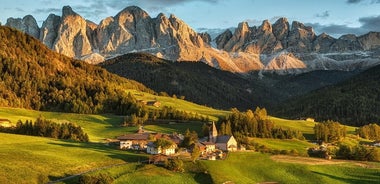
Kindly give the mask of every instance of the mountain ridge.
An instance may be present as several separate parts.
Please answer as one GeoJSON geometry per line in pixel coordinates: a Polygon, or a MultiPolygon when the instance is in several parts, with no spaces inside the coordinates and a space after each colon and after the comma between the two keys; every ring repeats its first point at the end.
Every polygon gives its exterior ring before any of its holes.
{"type": "Polygon", "coordinates": [[[311,117],[316,118],[317,121],[332,120],[339,121],[347,125],[361,126],[371,123],[376,123],[380,122],[380,95],[380,65],[363,71],[347,80],[342,81],[334,85],[327,86],[300,97],[289,99],[275,110],[275,115],[290,118],[311,117]]]}
{"type": "Polygon", "coordinates": [[[380,32],[371,32],[358,37],[354,35],[344,35],[337,39],[325,34],[316,35],[312,28],[296,21],[290,24],[286,18],[280,18],[273,25],[265,19],[260,26],[250,27],[247,22],[241,22],[233,33],[227,30],[212,40],[207,33],[198,33],[180,19],[173,15],[167,17],[162,13],[153,18],[148,13],[136,6],[127,7],[114,16],[103,19],[98,25],[85,19],[73,11],[71,7],[65,6],[62,10],[62,16],[50,14],[40,28],[32,16],[28,15],[21,19],[8,18],[6,25],[23,31],[37,38],[53,50],[68,56],[85,60],[90,63],[95,64],[102,62],[108,58],[133,52],[147,52],[164,59],[175,61],[202,61],[215,68],[240,73],[248,73],[252,71],[273,72],[280,74],[290,74],[301,73],[316,70],[340,70],[349,71],[359,69],[364,69],[380,64],[380,32]],[[215,41],[216,48],[213,47],[215,41]],[[269,62],[273,60],[278,62],[269,62]]]}

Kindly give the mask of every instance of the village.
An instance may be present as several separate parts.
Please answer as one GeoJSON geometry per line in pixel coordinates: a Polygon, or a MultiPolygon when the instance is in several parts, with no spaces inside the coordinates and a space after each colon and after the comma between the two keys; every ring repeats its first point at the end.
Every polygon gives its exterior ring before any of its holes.
{"type": "Polygon", "coordinates": [[[184,141],[185,137],[184,135],[175,133],[171,134],[165,134],[153,132],[148,132],[143,129],[143,126],[140,127],[137,133],[132,134],[128,134],[117,137],[117,141],[119,142],[119,148],[125,150],[136,150],[146,152],[147,154],[164,156],[169,157],[183,155],[188,155],[194,151],[194,149],[199,150],[199,159],[210,160],[224,159],[227,152],[241,150],[246,150],[242,147],[238,147],[237,141],[235,139],[232,135],[218,135],[218,132],[214,122],[213,121],[209,128],[209,136],[201,138],[192,144],[190,148],[180,148],[182,142],[184,141]]]}

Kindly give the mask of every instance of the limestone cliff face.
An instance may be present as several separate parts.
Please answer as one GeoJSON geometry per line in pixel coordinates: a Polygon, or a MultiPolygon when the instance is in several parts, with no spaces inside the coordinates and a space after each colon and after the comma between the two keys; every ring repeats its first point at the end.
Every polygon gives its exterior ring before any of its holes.
{"type": "Polygon", "coordinates": [[[218,49],[224,49],[225,47],[225,46],[232,37],[233,36],[232,32],[228,29],[221,34],[216,37],[215,40],[218,49]]]}
{"type": "Polygon", "coordinates": [[[62,11],[62,16],[60,24],[58,28],[58,33],[52,48],[54,50],[70,57],[80,58],[84,55],[92,54],[92,45],[89,40],[87,36],[87,24],[86,20],[72,10],[71,7],[65,6],[62,11]]]}
{"type": "Polygon", "coordinates": [[[8,18],[6,25],[20,30],[37,38],[51,49],[68,56],[84,60],[89,63],[96,64],[108,58],[132,52],[147,52],[163,58],[175,61],[202,61],[216,68],[241,73],[253,71],[270,72],[275,72],[280,74],[297,73],[315,70],[352,70],[375,65],[380,63],[378,58],[380,47],[380,33],[372,32],[358,37],[354,35],[345,35],[337,39],[325,34],[316,35],[312,28],[296,21],[292,22],[291,26],[286,18],[280,18],[272,25],[267,19],[259,26],[250,27],[247,22],[241,22],[233,32],[228,29],[213,40],[207,33],[198,33],[176,16],[172,15],[168,17],[161,13],[157,17],[151,18],[147,12],[136,6],[127,7],[114,16],[103,19],[98,25],[85,19],[73,11],[68,5],[62,8],[62,17],[53,14],[49,15],[40,28],[33,17],[29,15],[21,19],[8,18]],[[215,49],[210,45],[216,45],[215,49]]]}
{"type": "Polygon", "coordinates": [[[6,24],[4,25],[15,28],[32,36],[38,39],[40,34],[40,30],[36,21],[34,17],[30,15],[28,15],[23,18],[24,19],[19,18],[15,19],[14,18],[10,18],[8,19],[6,24]]]}
{"type": "Polygon", "coordinates": [[[41,42],[42,42],[50,48],[53,48],[53,45],[58,35],[58,30],[61,19],[61,17],[53,14],[50,14],[46,20],[44,21],[40,30],[40,36],[39,38],[41,42]]]}
{"type": "Polygon", "coordinates": [[[96,40],[100,53],[106,56],[110,56],[123,53],[130,52],[134,50],[139,50],[149,48],[153,45],[151,44],[153,30],[151,26],[151,19],[147,13],[137,7],[127,7],[116,15],[115,17],[109,17],[101,21],[100,25],[96,28],[96,40]]]}

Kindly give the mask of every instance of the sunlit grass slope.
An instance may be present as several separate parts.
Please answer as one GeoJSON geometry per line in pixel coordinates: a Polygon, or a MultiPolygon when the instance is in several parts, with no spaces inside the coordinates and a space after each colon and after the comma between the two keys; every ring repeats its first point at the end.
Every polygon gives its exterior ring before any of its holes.
{"type": "Polygon", "coordinates": [[[98,143],[79,143],[63,141],[46,138],[0,133],[1,140],[0,149],[0,183],[41,183],[41,180],[47,181],[45,179],[54,180],[69,175],[77,174],[81,172],[90,170],[94,168],[134,161],[137,161],[139,157],[144,157],[144,155],[139,155],[120,150],[98,143]]]}
{"type": "MultiPolygon", "coordinates": [[[[211,120],[216,121],[220,117],[222,117],[227,115],[231,112],[227,111],[219,110],[208,107],[201,105],[196,104],[188,101],[174,98],[170,97],[160,96],[155,95],[134,90],[128,90],[127,92],[131,93],[133,96],[139,100],[152,101],[156,100],[160,102],[161,104],[160,108],[165,107],[163,106],[173,107],[177,109],[177,110],[181,110],[200,114],[201,115],[208,116],[211,120]]],[[[151,107],[149,108],[157,108],[155,107],[149,106],[151,107]]]]}
{"type": "Polygon", "coordinates": [[[295,150],[297,151],[299,155],[306,156],[307,156],[307,149],[311,147],[315,147],[317,146],[313,144],[306,141],[303,141],[295,139],[271,139],[255,138],[251,138],[251,142],[252,141],[260,145],[262,145],[270,149],[275,150],[285,150],[289,151],[291,150],[295,150]]]}
{"type": "MultiPolygon", "coordinates": [[[[288,129],[297,130],[303,133],[306,137],[307,138],[312,138],[312,136],[310,135],[314,134],[314,127],[316,122],[307,121],[303,120],[292,120],[284,119],[276,117],[270,117],[270,119],[274,122],[276,126],[283,127],[281,128],[288,129]]],[[[356,127],[350,126],[346,126],[347,132],[349,134],[354,134],[355,132],[356,127]]]]}
{"type": "Polygon", "coordinates": [[[375,164],[374,168],[370,169],[361,167],[354,163],[347,163],[328,165],[297,164],[293,163],[279,162],[272,160],[269,155],[258,153],[231,153],[226,160],[210,161],[204,161],[212,178],[215,183],[223,183],[227,181],[231,181],[235,183],[247,184],[250,183],[271,182],[299,184],[307,183],[311,184],[330,183],[334,184],[353,183],[378,183],[380,180],[380,164],[375,164]]]}
{"type": "Polygon", "coordinates": [[[130,132],[136,131],[138,129],[135,127],[122,127],[120,126],[124,117],[112,115],[100,115],[78,114],[70,113],[48,112],[38,111],[22,109],[12,108],[0,108],[0,118],[5,118],[10,120],[14,124],[19,120],[25,121],[30,120],[35,121],[36,117],[42,116],[47,119],[50,119],[56,122],[71,122],[76,124],[82,127],[85,133],[89,134],[90,141],[94,141],[97,142],[102,141],[106,138],[110,138],[130,132]]]}

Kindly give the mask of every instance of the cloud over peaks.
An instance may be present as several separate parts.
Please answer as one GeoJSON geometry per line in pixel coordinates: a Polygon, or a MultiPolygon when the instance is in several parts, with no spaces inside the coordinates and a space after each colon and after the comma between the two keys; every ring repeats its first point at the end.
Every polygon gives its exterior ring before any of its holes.
{"type": "Polygon", "coordinates": [[[325,19],[329,17],[330,16],[330,12],[329,11],[325,11],[319,14],[314,15],[319,18],[325,19]]]}
{"type": "Polygon", "coordinates": [[[351,4],[358,4],[359,3],[368,1],[368,3],[373,4],[375,4],[380,3],[380,0],[347,0],[346,3],[351,4]]]}

